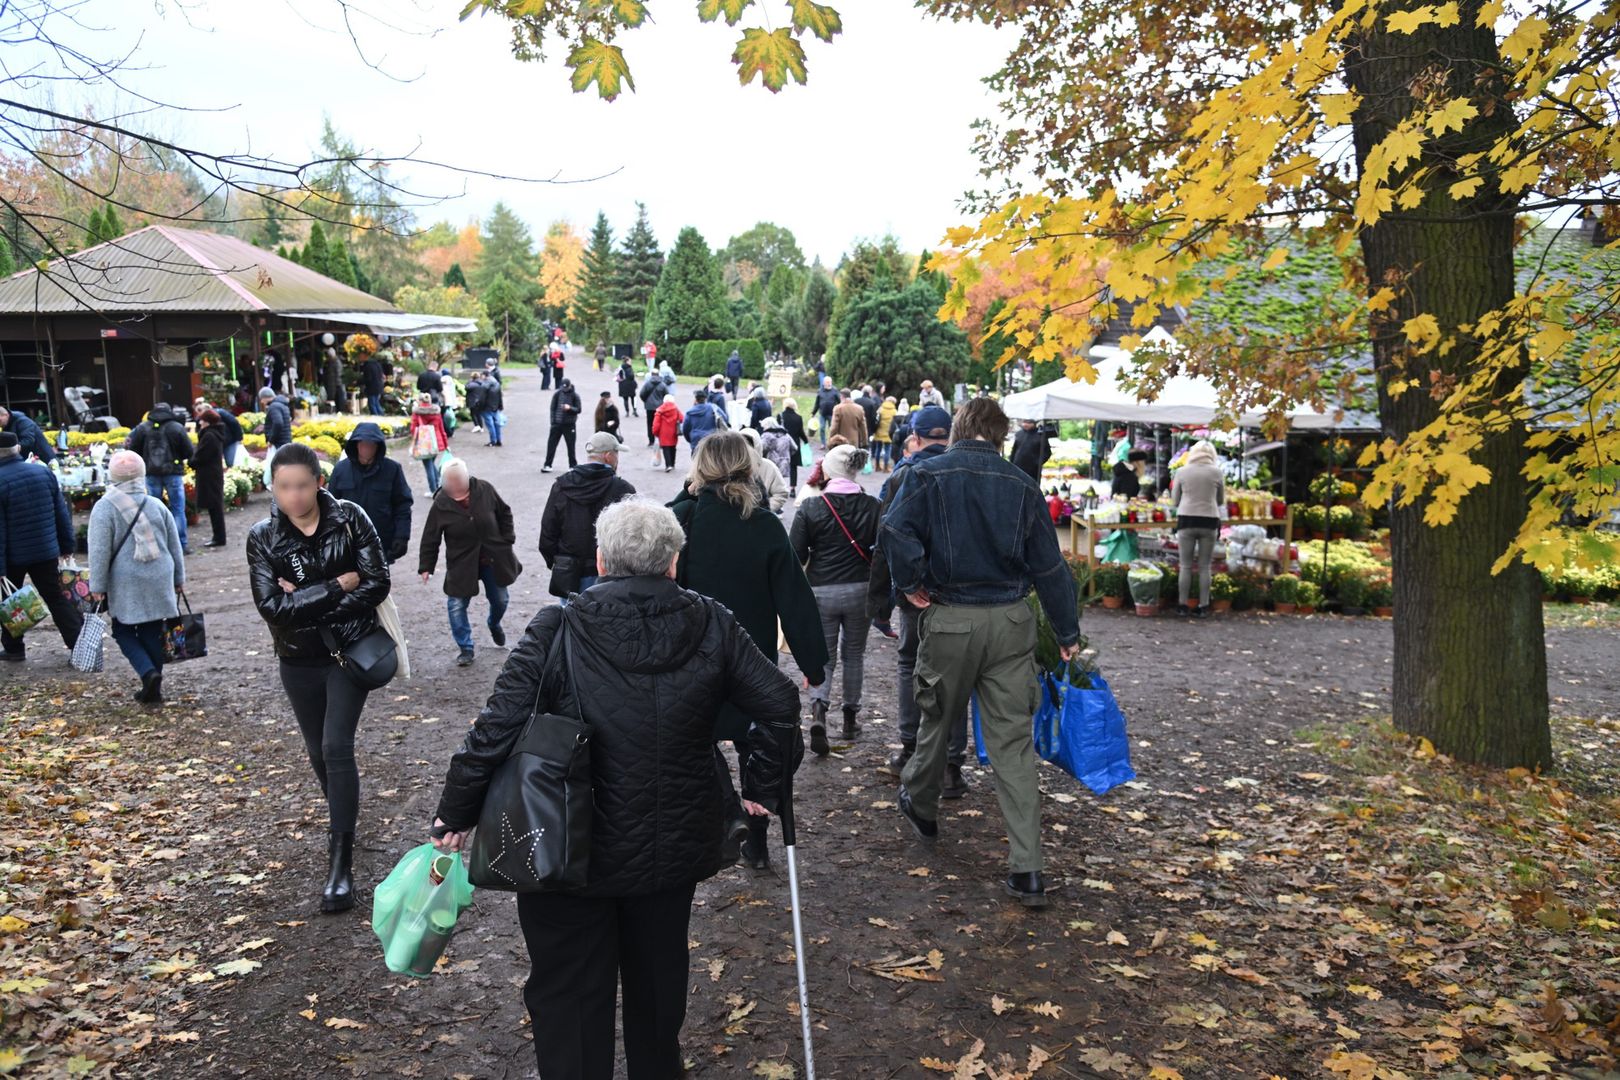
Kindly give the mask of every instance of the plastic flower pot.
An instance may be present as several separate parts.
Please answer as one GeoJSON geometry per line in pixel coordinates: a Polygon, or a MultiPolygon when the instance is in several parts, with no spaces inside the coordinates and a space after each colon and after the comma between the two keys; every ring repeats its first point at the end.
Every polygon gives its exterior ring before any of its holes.
{"type": "Polygon", "coordinates": [[[1232,601],[1228,599],[1216,599],[1211,601],[1210,608],[1212,612],[1217,614],[1228,613],[1232,610],[1232,601]]]}
{"type": "Polygon", "coordinates": [[[1394,610],[1392,606],[1380,606],[1373,609],[1373,613],[1376,617],[1385,618],[1393,618],[1394,610]]]}
{"type": "Polygon", "coordinates": [[[1300,605],[1295,608],[1295,613],[1299,615],[1313,615],[1316,611],[1315,605],[1300,605]]]}
{"type": "Polygon", "coordinates": [[[1281,615],[1288,615],[1295,614],[1297,609],[1294,603],[1275,602],[1273,605],[1274,613],[1281,615]]]}
{"type": "Polygon", "coordinates": [[[1136,615],[1143,617],[1152,617],[1157,615],[1159,611],[1159,606],[1157,603],[1149,604],[1142,604],[1139,603],[1135,605],[1136,615]]]}
{"type": "Polygon", "coordinates": [[[1107,595],[1102,598],[1102,604],[1104,608],[1115,610],[1123,608],[1125,601],[1123,597],[1112,595],[1107,595]]]}

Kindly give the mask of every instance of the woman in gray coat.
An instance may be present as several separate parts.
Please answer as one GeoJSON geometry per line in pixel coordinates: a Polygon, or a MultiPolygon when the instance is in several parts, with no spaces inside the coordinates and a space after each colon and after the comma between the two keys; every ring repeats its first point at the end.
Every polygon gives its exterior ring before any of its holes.
{"type": "Polygon", "coordinates": [[[1224,477],[1215,448],[1206,440],[1200,440],[1188,453],[1172,484],[1172,501],[1177,510],[1176,524],[1179,552],[1179,614],[1204,616],[1210,607],[1212,566],[1215,545],[1220,535],[1221,515],[1225,505],[1224,477]],[[1199,607],[1189,606],[1190,587],[1194,565],[1199,575],[1199,607]]]}
{"type": "Polygon", "coordinates": [[[145,462],[139,454],[125,449],[112,454],[109,464],[110,487],[91,512],[88,530],[91,599],[107,602],[112,621],[112,636],[143,683],[134,700],[145,703],[162,702],[164,620],[178,615],[177,596],[183,595],[185,569],[177,525],[166,505],[145,492],[145,462]]]}

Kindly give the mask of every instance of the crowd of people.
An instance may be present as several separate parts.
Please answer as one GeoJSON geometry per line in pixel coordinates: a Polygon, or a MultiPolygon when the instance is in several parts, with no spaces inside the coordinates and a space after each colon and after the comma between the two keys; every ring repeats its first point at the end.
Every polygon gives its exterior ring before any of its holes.
{"type": "MultiPolygon", "coordinates": [[[[1022,431],[1007,461],[1008,420],[991,398],[970,399],[952,415],[930,382],[911,401],[882,387],[836,388],[825,378],[805,420],[791,395],[775,402],[733,366],[695,390],[683,413],[673,371],[649,352],[644,373],[626,360],[596,404],[582,462],[574,461],[580,395],[555,362],[543,374],[550,394],[545,472],[563,445],[570,469],[550,485],[537,544],[559,603],[545,607],[518,636],[473,727],[452,759],[431,833],[442,849],[459,850],[476,824],[493,774],[531,715],[570,710],[591,724],[594,815],[587,887],[519,897],[519,917],[534,963],[525,992],[542,1077],[607,1077],[613,1069],[615,985],[623,984],[625,1052],[632,1077],[678,1076],[686,994],[688,922],[696,885],[737,860],[759,870],[771,866],[769,821],[803,752],[798,689],[776,666],[785,648],[808,688],[809,751],[818,758],[861,738],[868,634],[895,637],[900,748],[883,766],[899,779],[898,813],[923,845],[938,839],[940,800],[965,796],[968,700],[975,696],[1010,846],[1003,889],[1025,907],[1046,906],[1039,791],[1029,722],[1037,701],[1034,595],[1068,659],[1078,643],[1077,597],[1045,505],[1026,467],[1034,440],[1022,431]],[[657,466],[672,472],[683,440],[690,459],[677,496],[666,506],[643,497],[621,474],[623,421],[640,413],[657,466]],[[566,679],[544,660],[563,635],[572,651],[566,679]],[[875,496],[860,477],[886,472],[875,496]]],[[[312,449],[290,441],[290,415],[266,459],[274,505],[246,538],[252,598],[272,637],[282,685],[328,811],[328,860],[320,910],[340,913],[356,903],[353,857],[361,801],[354,735],[370,692],[387,683],[393,564],[407,553],[412,530],[413,488],[375,423],[357,425],[327,483],[312,449]]],[[[184,517],[170,478],[222,467],[240,441],[215,410],[200,410],[196,447],[171,415],[157,408],[110,463],[114,485],[90,516],[91,590],[109,604],[114,638],[141,680],[140,701],[162,700],[163,650],[154,632],[175,615],[186,583],[184,517]]],[[[458,386],[431,366],[419,381],[411,418],[412,453],[425,463],[430,504],[419,535],[417,573],[424,586],[440,571],[456,665],[473,664],[472,600],[483,591],[488,641],[504,648],[511,589],[522,573],[512,505],[452,449],[456,394],[495,446],[501,445],[501,380],[494,370],[458,386]]],[[[22,459],[17,435],[0,431],[0,562],[14,578],[51,576],[74,540],[66,504],[49,471],[22,459]]],[[[71,647],[77,612],[65,604],[56,625],[71,647]]],[[[6,659],[23,655],[8,634],[6,659]]],[[[1207,493],[1187,491],[1191,511],[1207,493]]]]}

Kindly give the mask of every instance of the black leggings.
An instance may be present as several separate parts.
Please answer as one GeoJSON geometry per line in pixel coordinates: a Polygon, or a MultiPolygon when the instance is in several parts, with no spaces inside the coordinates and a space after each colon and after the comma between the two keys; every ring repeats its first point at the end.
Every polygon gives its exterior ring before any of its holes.
{"type": "Polygon", "coordinates": [[[576,428],[572,426],[554,426],[550,429],[545,464],[548,468],[552,465],[559,442],[563,442],[566,448],[568,463],[571,468],[577,465],[576,454],[576,428]]]}
{"type": "Polygon", "coordinates": [[[661,446],[662,455],[666,468],[673,468],[676,463],[677,446],[661,446]]]}
{"type": "Polygon", "coordinates": [[[317,667],[280,663],[281,680],[303,736],[310,761],[328,802],[331,831],[354,832],[358,820],[359,778],[354,751],[355,732],[369,691],[359,687],[337,663],[317,667]]]}
{"type": "Polygon", "coordinates": [[[634,415],[636,411],[636,396],[633,394],[621,394],[622,408],[623,415],[634,415]]]}

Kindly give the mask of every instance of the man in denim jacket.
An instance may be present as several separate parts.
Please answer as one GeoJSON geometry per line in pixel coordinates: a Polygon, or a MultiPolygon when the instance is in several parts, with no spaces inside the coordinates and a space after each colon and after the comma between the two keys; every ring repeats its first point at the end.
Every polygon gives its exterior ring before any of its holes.
{"type": "Polygon", "coordinates": [[[1046,906],[1040,833],[1040,794],[1030,727],[1039,692],[1035,668],[1036,624],[1025,598],[1033,587],[1054,628],[1065,661],[1078,651],[1079,627],[1074,581],[1059,549],[1052,524],[1036,483],[1001,456],[1009,421],[994,399],[974,398],[953,419],[950,451],[914,465],[882,524],[880,545],[888,560],[895,588],[923,613],[915,676],[916,699],[921,712],[916,751],[903,771],[898,807],[925,845],[938,838],[937,813],[950,718],[960,714],[972,693],[978,693],[982,734],[995,771],[999,800],[1009,835],[1009,872],[1005,890],[1028,907],[1046,906]]]}

